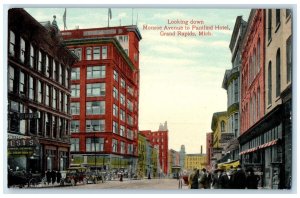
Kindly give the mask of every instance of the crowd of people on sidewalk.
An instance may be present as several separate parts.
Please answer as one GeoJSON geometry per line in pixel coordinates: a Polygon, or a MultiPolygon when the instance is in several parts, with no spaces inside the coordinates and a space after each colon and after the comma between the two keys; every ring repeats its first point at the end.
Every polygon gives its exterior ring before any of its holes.
{"type": "Polygon", "coordinates": [[[60,184],[62,177],[62,173],[61,175],[60,171],[56,171],[54,170],[50,171],[49,168],[45,173],[45,175],[44,175],[46,179],[45,183],[46,181],[48,185],[50,184],[54,185],[55,183],[60,184]]]}
{"type": "MultiPolygon", "coordinates": [[[[203,168],[200,173],[200,169],[194,169],[194,171],[189,175],[188,180],[189,188],[192,189],[257,189],[260,177],[254,174],[253,168],[248,168],[246,171],[242,169],[240,165],[235,170],[232,166],[227,172],[225,169],[217,169],[214,171],[210,172],[203,168]]],[[[182,188],[182,183],[179,183],[179,188],[182,188]]],[[[180,177],[179,182],[182,182],[181,179],[180,177]]]]}

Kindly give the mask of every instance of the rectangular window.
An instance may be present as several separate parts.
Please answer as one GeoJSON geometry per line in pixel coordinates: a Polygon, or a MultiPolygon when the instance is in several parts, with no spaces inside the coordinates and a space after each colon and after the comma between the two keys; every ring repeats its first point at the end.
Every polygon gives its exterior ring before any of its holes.
{"type": "Polygon", "coordinates": [[[46,136],[49,137],[51,133],[51,114],[49,113],[45,113],[45,128],[46,136]]]}
{"type": "Polygon", "coordinates": [[[93,115],[97,114],[100,115],[104,115],[105,113],[105,101],[95,101],[91,102],[86,102],[86,114],[89,115],[93,115]]]}
{"type": "Polygon", "coordinates": [[[127,109],[131,111],[132,113],[133,109],[133,103],[131,101],[127,100],[127,109]]]}
{"type": "Polygon", "coordinates": [[[80,103],[78,102],[71,102],[71,108],[70,106],[71,110],[71,115],[79,115],[80,113],[80,103]]]}
{"type": "Polygon", "coordinates": [[[94,83],[92,84],[87,84],[87,95],[88,97],[99,96],[105,96],[105,83],[94,83]]]}
{"type": "Polygon", "coordinates": [[[120,113],[120,120],[124,121],[125,122],[126,121],[125,116],[125,110],[124,112],[121,108],[120,113]]]}
{"type": "Polygon", "coordinates": [[[52,78],[53,80],[57,80],[57,63],[53,58],[52,69],[52,78]]]}
{"type": "Polygon", "coordinates": [[[87,79],[94,79],[101,78],[105,78],[106,74],[106,70],[105,66],[88,66],[87,69],[87,79]]]}
{"type": "Polygon", "coordinates": [[[23,64],[25,61],[25,42],[23,38],[20,38],[20,59],[23,64]]]}
{"type": "Polygon", "coordinates": [[[45,55],[45,74],[48,78],[50,75],[49,61],[49,59],[48,55],[45,55]]]}
{"type": "Polygon", "coordinates": [[[91,54],[92,56],[92,47],[91,49],[90,47],[86,49],[86,60],[91,60],[92,59],[91,54]]]}
{"type": "Polygon", "coordinates": [[[77,98],[80,97],[80,84],[74,84],[76,85],[71,85],[71,95],[73,98],[77,98]]]}
{"type": "Polygon", "coordinates": [[[35,65],[35,52],[34,48],[30,43],[30,57],[29,64],[31,68],[32,66],[32,69],[35,65]]]}
{"type": "Polygon", "coordinates": [[[73,151],[79,151],[79,138],[70,138],[71,147],[70,150],[71,151],[75,152],[73,151]]]}
{"type": "Polygon", "coordinates": [[[52,97],[52,108],[56,109],[57,107],[57,92],[55,88],[53,88],[52,97]]]}
{"type": "Polygon", "coordinates": [[[113,133],[119,134],[118,133],[118,123],[114,121],[113,122],[113,133]]]}
{"type": "Polygon", "coordinates": [[[25,76],[23,72],[20,72],[19,81],[19,94],[23,96],[25,96],[25,76]]]}
{"type": "Polygon", "coordinates": [[[125,97],[121,92],[120,95],[120,103],[125,106],[125,97]]]}
{"type": "Polygon", "coordinates": [[[135,92],[132,90],[134,89],[129,86],[127,86],[127,92],[132,96],[133,96],[133,92],[135,92]]]}
{"type": "Polygon", "coordinates": [[[124,79],[121,78],[121,87],[125,89],[126,88],[126,84],[124,79]]]}
{"type": "Polygon", "coordinates": [[[76,68],[72,68],[71,75],[71,80],[79,80],[80,78],[80,68],[78,67],[76,68]]]}
{"type": "Polygon", "coordinates": [[[113,76],[114,80],[118,82],[118,72],[114,70],[113,72],[113,76]]]}
{"type": "Polygon", "coordinates": [[[271,39],[272,33],[272,9],[268,9],[268,29],[267,27],[268,35],[268,41],[272,40],[271,39]]]}
{"type": "Polygon", "coordinates": [[[79,61],[83,60],[82,59],[82,53],[81,48],[77,48],[77,50],[76,48],[74,52],[77,57],[78,57],[79,61]]]}
{"type": "Polygon", "coordinates": [[[113,115],[116,117],[118,117],[118,109],[117,105],[113,104],[113,115]]]}
{"type": "Polygon", "coordinates": [[[120,125],[120,136],[126,137],[125,136],[125,127],[122,125],[120,125]]]}
{"type": "Polygon", "coordinates": [[[118,92],[117,88],[113,87],[113,98],[117,100],[118,100],[118,92]]]}
{"type": "Polygon", "coordinates": [[[49,85],[45,85],[46,90],[45,101],[45,105],[49,106],[50,94],[49,85]]]}
{"type": "Polygon", "coordinates": [[[56,139],[57,137],[57,117],[56,116],[52,116],[52,137],[56,139]]]}
{"type": "Polygon", "coordinates": [[[127,154],[133,154],[133,144],[128,144],[127,150],[127,154]]]}
{"type": "Polygon", "coordinates": [[[276,9],[276,26],[277,28],[280,24],[281,20],[281,14],[280,16],[281,12],[280,14],[280,9],[276,9]]]}
{"type": "Polygon", "coordinates": [[[43,90],[43,86],[42,82],[38,80],[38,102],[41,103],[42,103],[43,90]]]}
{"type": "Polygon", "coordinates": [[[10,44],[9,42],[9,54],[12,56],[16,55],[15,54],[15,36],[14,32],[10,31],[10,35],[9,40],[10,44]]]}
{"type": "Polygon", "coordinates": [[[103,151],[104,149],[104,138],[87,138],[86,141],[86,151],[88,152],[103,151]]]}
{"type": "Polygon", "coordinates": [[[67,67],[65,70],[65,76],[64,74],[65,78],[65,84],[64,84],[66,88],[69,88],[69,70],[67,67]]]}
{"type": "Polygon", "coordinates": [[[133,124],[133,118],[129,115],[127,115],[127,122],[131,127],[133,124]]]}
{"type": "Polygon", "coordinates": [[[80,130],[79,125],[80,127],[80,123],[79,120],[72,120],[71,123],[71,132],[74,133],[81,131],[80,130]]]}
{"type": "Polygon", "coordinates": [[[65,103],[64,112],[67,113],[68,113],[68,106],[69,100],[68,102],[68,97],[65,93],[64,97],[65,95],[64,100],[64,105],[65,103]]]}
{"type": "Polygon", "coordinates": [[[239,79],[235,79],[237,80],[234,80],[234,102],[237,103],[238,101],[239,90],[238,83],[239,79]]]}
{"type": "Polygon", "coordinates": [[[89,132],[101,132],[105,131],[105,120],[86,120],[86,131],[89,132]]]}
{"type": "Polygon", "coordinates": [[[127,129],[127,138],[133,140],[133,131],[129,129],[127,129]]]}
{"type": "Polygon", "coordinates": [[[121,146],[120,151],[120,153],[124,154],[125,152],[125,143],[121,141],[120,146],[121,146]]]}
{"type": "Polygon", "coordinates": [[[112,152],[117,152],[118,142],[116,139],[112,139],[112,152]]]}
{"type": "Polygon", "coordinates": [[[41,72],[42,70],[42,53],[40,50],[38,53],[38,71],[41,72]]]}
{"type": "Polygon", "coordinates": [[[14,84],[15,80],[14,82],[15,78],[14,69],[12,66],[9,66],[9,91],[12,92],[14,91],[14,84]]]}
{"type": "Polygon", "coordinates": [[[107,46],[103,46],[102,49],[102,59],[107,59],[107,46]]]}
{"type": "Polygon", "coordinates": [[[35,88],[34,81],[33,77],[29,76],[29,99],[34,100],[35,92],[35,88]]]}
{"type": "Polygon", "coordinates": [[[63,109],[63,92],[59,92],[59,110],[62,111],[63,109]]]}
{"type": "Polygon", "coordinates": [[[93,59],[96,60],[100,60],[100,47],[94,47],[93,50],[93,59]]]}

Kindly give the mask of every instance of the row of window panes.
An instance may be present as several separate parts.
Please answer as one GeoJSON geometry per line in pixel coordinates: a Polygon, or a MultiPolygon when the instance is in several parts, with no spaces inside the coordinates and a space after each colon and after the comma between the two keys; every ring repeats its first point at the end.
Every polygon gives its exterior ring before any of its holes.
{"type": "MultiPolygon", "coordinates": [[[[267,20],[267,32],[268,40],[270,43],[272,36],[272,29],[275,33],[276,32],[281,23],[281,10],[284,10],[282,9],[275,9],[275,26],[276,27],[272,28],[272,14],[273,10],[272,9],[268,9],[267,20]]],[[[290,15],[291,17],[291,9],[285,9],[286,12],[285,13],[287,19],[290,15]]]]}
{"type": "MultiPolygon", "coordinates": [[[[88,97],[105,96],[106,91],[105,87],[105,83],[93,83],[91,84],[87,84],[86,87],[86,96],[88,97]]],[[[77,98],[80,97],[80,84],[74,84],[76,85],[71,85],[71,95],[73,98],[77,98]]]]}
{"type": "MultiPolygon", "coordinates": [[[[113,72],[113,77],[116,82],[120,81],[119,80],[119,75],[117,71],[115,69],[113,72]]],[[[128,85],[127,88],[127,92],[132,96],[134,96],[134,89],[128,85]]],[[[124,90],[126,88],[126,84],[125,80],[121,78],[121,86],[124,90]]]]}
{"type": "MultiPolygon", "coordinates": [[[[22,63],[28,64],[30,68],[35,68],[40,72],[41,72],[48,77],[49,77],[55,81],[58,82],[68,88],[69,86],[69,70],[66,68],[60,63],[53,58],[48,55],[40,50],[35,50],[33,46],[33,45],[28,43],[29,47],[26,47],[27,44],[23,38],[20,38],[19,53],[19,57],[22,63]],[[28,50],[26,49],[29,48],[28,50]]],[[[16,44],[16,40],[15,35],[11,30],[10,32],[10,36],[9,53],[12,57],[16,55],[15,51],[17,46],[16,44]]]]}
{"type": "Polygon", "coordinates": [[[36,101],[58,110],[63,111],[63,109],[65,113],[68,113],[68,97],[63,91],[59,91],[59,89],[57,89],[49,84],[48,84],[29,75],[25,75],[25,73],[21,71],[17,70],[13,67],[9,65],[9,82],[8,89],[9,87],[9,92],[18,93],[20,96],[25,97],[27,96],[30,100],[36,101]]]}
{"type": "Polygon", "coordinates": [[[239,102],[239,77],[236,79],[235,79],[229,84],[228,89],[228,107],[233,104],[239,102]]]}
{"type": "MultiPolygon", "coordinates": [[[[13,133],[26,134],[26,131],[30,132],[28,133],[34,134],[40,136],[54,138],[61,138],[65,136],[63,135],[68,135],[69,125],[69,121],[64,118],[57,116],[55,116],[50,113],[49,113],[28,108],[28,112],[31,113],[37,113],[39,118],[35,119],[26,120],[12,119],[8,119],[8,131],[12,132],[13,133]],[[26,129],[27,126],[27,130],[26,129]]],[[[10,101],[9,104],[10,112],[15,113],[25,113],[25,106],[21,103],[19,103],[15,101],[10,101]]]]}
{"type": "MultiPolygon", "coordinates": [[[[104,132],[105,130],[105,120],[86,120],[86,132],[104,132]]],[[[71,130],[69,130],[73,133],[80,132],[80,124],[79,120],[72,120],[71,123],[71,130]]]]}
{"type": "MultiPolygon", "coordinates": [[[[105,101],[95,101],[91,102],[86,102],[86,115],[104,115],[105,113],[105,101]]],[[[72,102],[71,105],[70,109],[71,111],[71,115],[79,115],[80,113],[80,102],[72,102]]]]}
{"type": "MultiPolygon", "coordinates": [[[[106,76],[106,67],[104,66],[88,66],[87,69],[87,79],[92,79],[105,78],[106,76]]],[[[80,67],[75,67],[77,68],[72,68],[71,77],[72,80],[79,80],[80,78],[80,67]]]]}
{"type": "MultiPolygon", "coordinates": [[[[100,46],[98,47],[87,47],[86,50],[86,60],[94,60],[107,59],[108,55],[108,50],[107,46],[100,46]]],[[[76,55],[79,59],[80,60],[82,60],[82,48],[78,48],[74,49],[70,49],[70,51],[76,55]]]]}

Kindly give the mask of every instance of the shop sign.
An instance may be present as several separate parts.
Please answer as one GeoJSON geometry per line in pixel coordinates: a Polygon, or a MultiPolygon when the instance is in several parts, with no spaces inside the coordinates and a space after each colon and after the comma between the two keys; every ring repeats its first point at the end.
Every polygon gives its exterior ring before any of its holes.
{"type": "Polygon", "coordinates": [[[34,148],[30,147],[18,147],[16,148],[8,148],[8,155],[32,155],[34,151],[34,148]]]}
{"type": "Polygon", "coordinates": [[[34,138],[30,137],[31,138],[26,138],[12,139],[8,139],[8,148],[12,148],[25,147],[36,147],[38,144],[38,140],[34,138]]]}

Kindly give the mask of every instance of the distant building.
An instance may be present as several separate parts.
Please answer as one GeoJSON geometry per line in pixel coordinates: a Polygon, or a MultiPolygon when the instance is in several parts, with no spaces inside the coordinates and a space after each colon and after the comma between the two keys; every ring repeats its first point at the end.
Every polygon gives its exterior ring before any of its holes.
{"type": "Polygon", "coordinates": [[[185,145],[181,145],[180,152],[179,150],[180,160],[179,164],[182,170],[184,168],[185,158],[186,153],[185,150],[185,145]]]}
{"type": "Polygon", "coordinates": [[[169,176],[175,178],[177,177],[177,175],[181,169],[180,162],[180,153],[172,149],[171,148],[168,152],[168,160],[169,166],[168,164],[169,170],[169,176]]]}
{"type": "Polygon", "coordinates": [[[79,62],[72,67],[71,84],[72,93],[71,104],[72,121],[71,124],[71,145],[72,163],[114,170],[124,169],[124,171],[136,171],[137,167],[138,149],[138,117],[139,95],[139,42],[142,38],[137,26],[125,26],[68,30],[62,32],[65,45],[74,53],[78,56],[79,62]]]}
{"type": "Polygon", "coordinates": [[[140,133],[144,135],[147,139],[149,139],[152,145],[155,146],[159,146],[157,147],[159,150],[159,161],[161,168],[160,173],[166,175],[168,174],[168,131],[167,124],[165,121],[165,124],[160,126],[158,131],[154,131],[148,130],[140,131],[140,133]]]}
{"type": "Polygon", "coordinates": [[[225,146],[228,141],[233,138],[233,134],[231,133],[227,133],[227,112],[225,111],[223,112],[218,112],[214,113],[212,118],[211,125],[213,140],[212,156],[211,163],[214,168],[215,166],[215,165],[221,162],[222,161],[220,161],[225,154],[224,151],[225,146]]]}
{"type": "Polygon", "coordinates": [[[186,154],[185,161],[185,169],[188,171],[193,171],[195,168],[198,169],[206,168],[207,164],[207,156],[208,155],[199,153],[197,154],[186,154]]]}
{"type": "Polygon", "coordinates": [[[8,60],[7,64],[8,76],[8,163],[8,167],[15,171],[16,169],[41,173],[43,173],[47,170],[65,170],[69,167],[70,138],[70,130],[69,126],[71,118],[69,106],[71,93],[70,86],[70,82],[71,66],[76,62],[77,58],[63,45],[61,36],[54,17],[53,23],[47,22],[42,25],[38,22],[23,9],[9,9],[8,14],[8,60]]]}
{"type": "Polygon", "coordinates": [[[213,155],[212,157],[213,153],[212,151],[213,149],[213,134],[211,131],[210,133],[206,133],[206,149],[207,161],[207,165],[206,169],[208,170],[212,170],[213,169],[211,161],[212,161],[213,155]]]}

